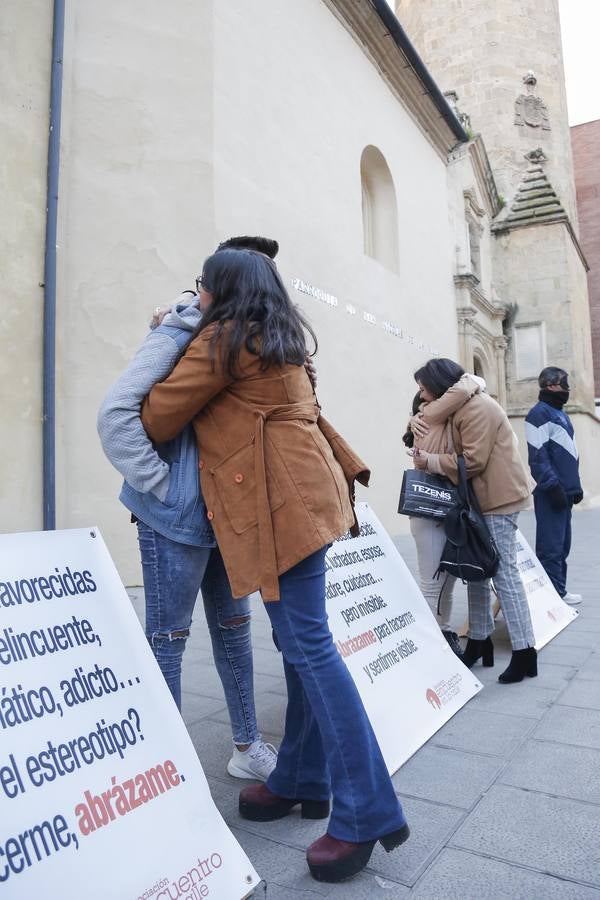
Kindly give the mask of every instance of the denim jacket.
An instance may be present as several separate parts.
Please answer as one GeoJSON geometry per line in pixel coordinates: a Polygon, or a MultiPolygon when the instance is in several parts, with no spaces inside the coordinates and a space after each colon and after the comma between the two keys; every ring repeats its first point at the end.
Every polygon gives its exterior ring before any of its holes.
{"type": "Polygon", "coordinates": [[[125,479],[120,496],[121,502],[139,519],[159,533],[175,542],[202,547],[215,547],[214,533],[208,520],[200,486],[196,438],[190,425],[175,438],[162,444],[154,445],[146,434],[140,419],[141,404],[154,384],[167,376],[186,349],[199,327],[201,314],[195,304],[185,306],[176,304],[161,325],[149,334],[134,358],[106,396],[98,414],[98,431],[106,456],[125,479]]]}

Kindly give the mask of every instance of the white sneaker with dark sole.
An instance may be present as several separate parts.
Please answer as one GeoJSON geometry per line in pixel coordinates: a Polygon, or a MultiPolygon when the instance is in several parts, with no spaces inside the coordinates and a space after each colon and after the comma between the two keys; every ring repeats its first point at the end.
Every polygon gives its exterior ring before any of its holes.
{"type": "Polygon", "coordinates": [[[246,751],[241,751],[234,745],[233,754],[227,765],[227,771],[232,777],[251,780],[266,781],[275,767],[277,760],[277,752],[274,746],[257,738],[246,751]]]}
{"type": "Polygon", "coordinates": [[[583,599],[582,595],[568,592],[562,597],[562,600],[569,605],[577,605],[581,604],[583,599]]]}

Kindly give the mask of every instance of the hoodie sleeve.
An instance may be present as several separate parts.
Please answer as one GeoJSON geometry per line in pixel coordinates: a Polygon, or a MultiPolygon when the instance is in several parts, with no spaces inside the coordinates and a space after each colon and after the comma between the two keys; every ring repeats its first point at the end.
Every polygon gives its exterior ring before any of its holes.
{"type": "Polygon", "coordinates": [[[550,430],[549,418],[540,404],[529,411],[525,421],[525,428],[528,450],[528,460],[531,473],[540,490],[548,490],[560,484],[560,480],[551,460],[549,452],[550,430]]]}
{"type": "Polygon", "coordinates": [[[156,382],[167,377],[191,340],[200,323],[200,312],[192,307],[174,306],[172,312],[164,319],[162,324],[149,334],[131,362],[106,395],[98,413],[97,426],[100,439],[107,458],[133,488],[143,493],[152,491],[162,502],[166,497],[169,480],[169,466],[158,454],[142,425],[141,408],[144,399],[156,382]]]}
{"type": "Polygon", "coordinates": [[[444,423],[455,413],[475,394],[482,390],[480,383],[472,376],[465,374],[439,398],[428,403],[424,407],[421,414],[423,421],[430,425],[438,425],[444,423]]]}

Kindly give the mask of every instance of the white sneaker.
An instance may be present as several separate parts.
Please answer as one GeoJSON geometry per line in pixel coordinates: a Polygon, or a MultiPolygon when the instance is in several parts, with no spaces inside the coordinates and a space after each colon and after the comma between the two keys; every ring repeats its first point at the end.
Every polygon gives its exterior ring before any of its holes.
{"type": "Polygon", "coordinates": [[[277,760],[277,751],[274,746],[257,738],[246,751],[241,751],[234,745],[233,754],[227,765],[227,771],[233,778],[266,781],[275,767],[277,760]]]}
{"type": "Polygon", "coordinates": [[[581,604],[583,599],[582,595],[573,593],[567,592],[562,598],[564,602],[570,605],[576,605],[581,604]]]}

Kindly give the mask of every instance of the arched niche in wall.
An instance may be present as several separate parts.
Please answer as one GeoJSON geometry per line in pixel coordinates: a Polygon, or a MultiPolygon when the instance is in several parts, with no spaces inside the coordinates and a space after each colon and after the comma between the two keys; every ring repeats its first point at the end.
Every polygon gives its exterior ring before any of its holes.
{"type": "Polygon", "coordinates": [[[377,147],[370,145],[363,150],[360,165],[362,196],[362,207],[364,252],[392,271],[399,272],[398,231],[398,221],[396,195],[391,172],[383,155],[377,147]]]}
{"type": "Polygon", "coordinates": [[[473,358],[473,373],[477,376],[485,379],[485,375],[484,366],[479,355],[475,354],[473,358]]]}
{"type": "Polygon", "coordinates": [[[498,395],[497,374],[492,361],[493,359],[487,351],[487,347],[484,347],[483,342],[477,341],[476,345],[473,352],[472,370],[473,374],[485,380],[487,392],[497,400],[498,395]]]}

